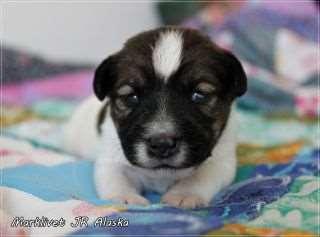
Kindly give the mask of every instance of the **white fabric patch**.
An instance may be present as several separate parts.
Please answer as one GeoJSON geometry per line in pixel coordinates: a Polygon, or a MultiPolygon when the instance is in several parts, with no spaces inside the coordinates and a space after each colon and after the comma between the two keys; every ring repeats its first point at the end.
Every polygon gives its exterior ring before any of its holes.
{"type": "Polygon", "coordinates": [[[177,70],[180,65],[181,61],[181,57],[183,45],[182,33],[178,31],[171,30],[160,34],[160,36],[153,50],[153,55],[152,55],[154,70],[155,68],[156,73],[160,75],[165,81],[177,70]]]}

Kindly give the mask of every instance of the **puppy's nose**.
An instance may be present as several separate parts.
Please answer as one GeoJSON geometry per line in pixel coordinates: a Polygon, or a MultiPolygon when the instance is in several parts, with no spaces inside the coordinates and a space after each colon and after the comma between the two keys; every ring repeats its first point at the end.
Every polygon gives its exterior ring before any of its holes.
{"type": "Polygon", "coordinates": [[[147,141],[148,145],[148,150],[151,154],[157,158],[167,158],[177,153],[179,149],[179,140],[176,136],[168,134],[159,134],[149,138],[147,141]]]}

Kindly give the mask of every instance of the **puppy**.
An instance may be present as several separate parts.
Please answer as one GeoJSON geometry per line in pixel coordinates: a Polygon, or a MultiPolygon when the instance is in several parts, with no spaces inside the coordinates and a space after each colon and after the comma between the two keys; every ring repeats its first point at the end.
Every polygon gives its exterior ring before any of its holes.
{"type": "Polygon", "coordinates": [[[101,198],[110,199],[129,204],[149,204],[141,194],[145,189],[163,193],[162,202],[176,207],[191,208],[207,206],[215,194],[224,187],[232,182],[236,172],[235,140],[234,131],[235,123],[233,105],[234,99],[246,92],[246,76],[240,62],[230,53],[218,47],[207,37],[195,30],[175,27],[164,27],[141,33],[128,40],[120,51],[104,60],[96,69],[93,86],[96,97],[88,98],[74,114],[66,128],[65,149],[89,158],[94,153],[99,154],[96,160],[94,173],[97,192],[101,198]]]}

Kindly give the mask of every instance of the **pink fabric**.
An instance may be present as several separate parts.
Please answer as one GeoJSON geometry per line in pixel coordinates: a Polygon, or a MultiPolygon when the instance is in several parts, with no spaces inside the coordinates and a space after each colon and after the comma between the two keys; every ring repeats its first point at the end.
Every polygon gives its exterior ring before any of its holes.
{"type": "Polygon", "coordinates": [[[81,98],[86,96],[92,93],[92,87],[93,71],[82,71],[73,73],[61,74],[61,75],[38,79],[39,80],[26,81],[18,84],[10,85],[4,85],[2,89],[3,95],[3,102],[6,104],[12,104],[25,105],[37,100],[44,98],[52,97],[67,98],[81,98]]]}
{"type": "Polygon", "coordinates": [[[320,112],[319,110],[320,106],[320,96],[319,98],[317,89],[312,89],[312,90],[301,92],[296,96],[295,100],[297,112],[301,115],[310,116],[310,117],[319,116],[320,112]]]}

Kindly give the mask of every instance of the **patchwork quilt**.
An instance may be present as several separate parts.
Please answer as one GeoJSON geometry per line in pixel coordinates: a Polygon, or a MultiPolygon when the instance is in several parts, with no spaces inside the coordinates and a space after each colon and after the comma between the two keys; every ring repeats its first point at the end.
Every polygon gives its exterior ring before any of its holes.
{"type": "MultiPolygon", "coordinates": [[[[319,98],[316,94],[304,91],[314,91],[313,76],[319,73],[312,65],[305,72],[298,75],[290,76],[288,71],[281,71],[284,62],[278,58],[288,58],[287,51],[288,44],[279,42],[282,38],[270,39],[273,43],[277,42],[282,50],[270,57],[274,65],[254,63],[250,58],[259,56],[254,54],[243,59],[249,79],[249,90],[247,95],[238,102],[237,113],[239,122],[237,155],[238,159],[238,167],[236,179],[232,185],[222,190],[206,208],[188,209],[179,209],[158,203],[161,195],[151,192],[143,193],[153,204],[146,207],[120,205],[109,200],[99,200],[95,190],[92,176],[93,170],[93,161],[79,159],[63,151],[61,141],[64,123],[81,100],[91,93],[92,69],[85,67],[73,67],[69,70],[60,70],[28,78],[20,76],[2,87],[2,102],[0,147],[1,163],[1,185],[0,232],[5,236],[100,236],[145,236],[149,235],[170,236],[313,236],[320,235],[319,224],[320,219],[319,198],[320,186],[319,173],[320,169],[319,148],[318,104],[319,98]],[[278,71],[275,62],[277,57],[280,61],[278,71]],[[295,91],[287,85],[294,85],[295,91]]],[[[316,41],[285,29],[286,36],[300,37],[298,42],[308,47],[315,47],[316,41]]],[[[298,54],[295,66],[305,69],[304,64],[317,64],[317,58],[311,57],[305,58],[298,54]]],[[[230,43],[233,30],[212,37],[219,37],[224,44],[230,43]]],[[[249,47],[243,43],[243,56],[249,47]]],[[[198,18],[189,21],[200,24],[198,18]]],[[[15,74],[7,72],[5,78],[15,74]]],[[[204,27],[207,22],[200,22],[204,27]]],[[[34,67],[42,67],[38,64],[34,67]]]]}
{"type": "MultiPolygon", "coordinates": [[[[100,200],[95,192],[92,177],[92,161],[77,160],[76,158],[61,151],[58,137],[63,127],[60,117],[47,119],[39,118],[28,119],[5,128],[4,133],[0,140],[2,161],[2,189],[5,199],[4,206],[7,212],[7,225],[1,227],[7,232],[24,231],[26,236],[35,236],[40,233],[50,233],[54,236],[67,235],[105,234],[111,236],[119,234],[132,235],[141,235],[154,234],[168,236],[189,234],[196,235],[239,234],[256,236],[269,235],[310,235],[319,233],[319,151],[316,147],[316,123],[289,119],[280,119],[268,118],[259,114],[239,110],[239,138],[238,153],[239,167],[235,183],[224,190],[214,199],[209,207],[190,210],[182,210],[159,204],[159,193],[145,193],[153,204],[147,207],[129,206],[120,206],[107,200],[100,200]],[[9,227],[14,217],[32,218],[37,217],[65,218],[67,225],[60,228],[15,228],[9,227]],[[128,220],[129,224],[125,227],[94,226],[98,218],[107,216],[110,220],[128,220]],[[89,218],[88,226],[71,228],[70,224],[78,216],[84,216],[89,218]]],[[[61,104],[50,105],[50,111],[56,106],[58,111],[61,104]]]]}

